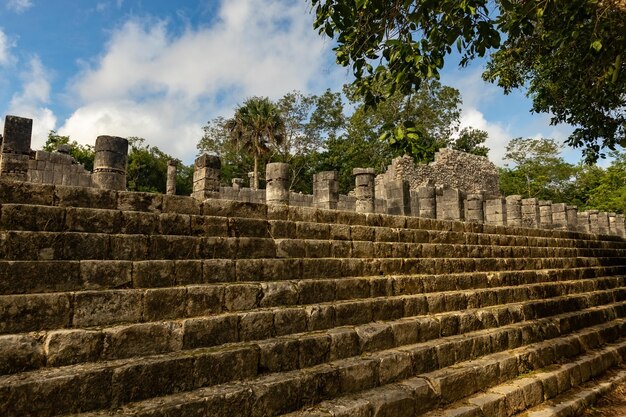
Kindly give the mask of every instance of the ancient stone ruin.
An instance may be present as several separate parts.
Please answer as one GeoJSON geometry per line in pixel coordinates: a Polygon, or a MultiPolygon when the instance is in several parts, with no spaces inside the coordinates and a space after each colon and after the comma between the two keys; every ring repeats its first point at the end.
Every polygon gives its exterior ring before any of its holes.
{"type": "Polygon", "coordinates": [[[390,181],[399,180],[407,182],[410,189],[415,190],[427,182],[439,188],[447,187],[457,189],[467,194],[481,192],[489,199],[500,197],[499,174],[496,166],[485,157],[474,155],[451,149],[444,148],[439,150],[435,155],[435,161],[428,164],[415,164],[412,158],[408,156],[395,158],[385,173],[377,176],[376,183],[380,198],[384,198],[384,185],[390,181]]]}
{"type": "Polygon", "coordinates": [[[5,129],[0,179],[0,416],[114,416],[326,417],[493,416],[574,416],[626,376],[626,242],[623,238],[623,218],[600,212],[577,213],[572,207],[513,197],[491,199],[484,194],[425,184],[413,191],[404,181],[390,182],[384,207],[398,214],[376,213],[376,183],[372,169],[355,169],[354,210],[341,210],[333,173],[318,173],[311,207],[294,206],[286,186],[284,165],[270,166],[266,173],[270,188],[264,204],[227,199],[216,181],[220,161],[209,157],[197,161],[193,197],[130,192],[120,189],[123,153],[121,141],[105,139],[99,148],[105,153],[96,166],[101,177],[89,187],[28,181],[30,149],[14,145],[28,126],[20,122],[18,130],[5,129]]]}

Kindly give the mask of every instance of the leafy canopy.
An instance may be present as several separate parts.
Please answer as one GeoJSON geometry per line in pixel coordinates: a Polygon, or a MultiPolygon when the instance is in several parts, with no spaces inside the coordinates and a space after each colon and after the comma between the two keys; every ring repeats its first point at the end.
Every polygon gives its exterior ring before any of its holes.
{"type": "Polygon", "coordinates": [[[569,202],[573,186],[575,167],[564,161],[560,155],[561,147],[552,139],[517,138],[510,141],[506,149],[505,159],[513,163],[500,170],[500,177],[501,189],[504,195],[513,195],[518,194],[526,198],[532,197],[557,202],[569,202]]]}
{"type": "Polygon", "coordinates": [[[228,133],[230,139],[234,142],[242,149],[251,155],[254,159],[253,178],[253,188],[258,190],[259,184],[258,172],[259,168],[258,163],[261,156],[269,152],[269,148],[270,144],[279,144],[283,142],[285,131],[285,123],[278,109],[268,98],[256,97],[251,97],[244,104],[236,109],[234,117],[228,120],[224,125],[228,133]]]}
{"type": "MultiPolygon", "coordinates": [[[[460,65],[466,65],[472,58],[486,56],[492,49],[499,49],[493,56],[484,77],[499,84],[507,92],[514,88],[527,88],[536,112],[551,112],[553,123],[568,122],[578,127],[567,142],[573,147],[583,147],[588,163],[602,156],[602,148],[624,143],[626,96],[626,2],[621,0],[315,0],[310,0],[316,14],[315,25],[319,32],[337,40],[335,50],[338,64],[350,66],[355,77],[355,92],[363,97],[367,106],[374,106],[397,93],[409,95],[419,90],[425,79],[438,78],[445,61],[455,47],[461,55],[460,65]]],[[[401,142],[407,132],[415,133],[411,121],[405,121],[398,130],[391,132],[401,142]]]]}

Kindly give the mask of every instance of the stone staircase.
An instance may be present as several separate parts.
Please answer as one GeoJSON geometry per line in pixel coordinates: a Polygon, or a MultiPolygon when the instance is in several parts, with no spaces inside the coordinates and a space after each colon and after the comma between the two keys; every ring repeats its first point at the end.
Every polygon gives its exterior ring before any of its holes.
{"type": "Polygon", "coordinates": [[[14,182],[0,183],[0,416],[114,415],[163,416],[388,416],[455,416],[460,417],[573,415],[612,383],[626,379],[626,242],[618,237],[395,216],[211,200],[200,203],[193,198],[14,182]]]}

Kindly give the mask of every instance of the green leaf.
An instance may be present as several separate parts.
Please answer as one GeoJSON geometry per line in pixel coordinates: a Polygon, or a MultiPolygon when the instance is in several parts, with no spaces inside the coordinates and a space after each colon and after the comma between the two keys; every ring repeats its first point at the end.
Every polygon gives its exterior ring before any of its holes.
{"type": "Polygon", "coordinates": [[[330,24],[326,24],[325,27],[325,32],[328,37],[333,38],[334,35],[332,26],[330,24]]]}
{"type": "Polygon", "coordinates": [[[602,44],[600,40],[596,40],[591,44],[591,48],[595,50],[596,52],[600,52],[600,51],[602,48],[602,44]]]}

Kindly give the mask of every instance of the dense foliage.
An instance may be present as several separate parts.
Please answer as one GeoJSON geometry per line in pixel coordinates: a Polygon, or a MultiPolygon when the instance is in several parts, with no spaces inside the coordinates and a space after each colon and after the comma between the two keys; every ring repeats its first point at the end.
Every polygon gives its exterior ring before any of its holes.
{"type": "Polygon", "coordinates": [[[582,210],[591,209],[622,213],[626,213],[626,152],[611,152],[612,159],[611,164],[606,168],[581,163],[577,165],[568,164],[560,155],[560,147],[552,139],[528,139],[518,138],[511,141],[507,148],[506,158],[512,163],[500,169],[501,192],[506,195],[520,194],[525,198],[531,197],[576,205],[582,210]]]}
{"type": "MultiPolygon", "coordinates": [[[[460,64],[465,66],[472,58],[485,56],[494,50],[484,77],[503,87],[506,93],[515,88],[526,88],[533,101],[533,111],[551,113],[553,123],[567,122],[577,127],[568,140],[569,145],[583,148],[587,162],[593,162],[603,155],[603,147],[614,149],[616,144],[624,144],[626,120],[626,2],[622,0],[438,0],[310,0],[316,12],[315,27],[326,36],[337,39],[335,50],[338,64],[350,66],[355,77],[354,88],[367,105],[375,106],[398,93],[407,96],[419,91],[425,80],[439,77],[439,72],[455,48],[461,55],[460,64]]],[[[412,121],[398,120],[397,129],[390,132],[397,141],[407,141],[406,131],[414,134],[412,121]]]]}
{"type": "MultiPolygon", "coordinates": [[[[129,150],[127,170],[127,189],[131,191],[159,192],[164,194],[166,190],[168,160],[176,160],[158,148],[146,145],[144,139],[135,137],[129,137],[129,150]]],[[[56,151],[60,145],[70,145],[69,154],[88,170],[93,171],[95,153],[93,146],[79,144],[75,141],[70,141],[70,136],[62,136],[51,130],[43,150],[51,152],[56,151]]],[[[176,182],[178,195],[190,195],[192,191],[193,167],[184,165],[178,161],[178,166],[176,182]]]]}
{"type": "MultiPolygon", "coordinates": [[[[437,149],[446,146],[485,156],[488,150],[483,144],[487,138],[487,132],[471,129],[459,130],[461,97],[458,90],[430,80],[419,93],[408,97],[396,94],[376,108],[368,107],[362,98],[350,86],[346,86],[343,93],[327,91],[321,95],[305,95],[299,92],[288,93],[275,103],[284,124],[284,136],[280,143],[268,143],[266,152],[259,156],[259,166],[271,161],[291,163],[291,190],[310,194],[312,190],[312,177],[315,172],[329,170],[338,170],[341,192],[346,193],[354,187],[352,169],[358,167],[372,167],[382,173],[395,157],[407,154],[413,156],[417,162],[431,162],[437,149]],[[396,135],[385,135],[397,120],[418,120],[407,128],[403,127],[407,141],[396,141],[396,135]],[[389,140],[380,140],[381,135],[389,140]]],[[[252,169],[253,155],[236,145],[228,128],[233,119],[215,118],[204,127],[204,135],[198,144],[198,149],[220,155],[223,163],[222,182],[228,186],[233,178],[247,178],[247,172],[252,169]]]]}

